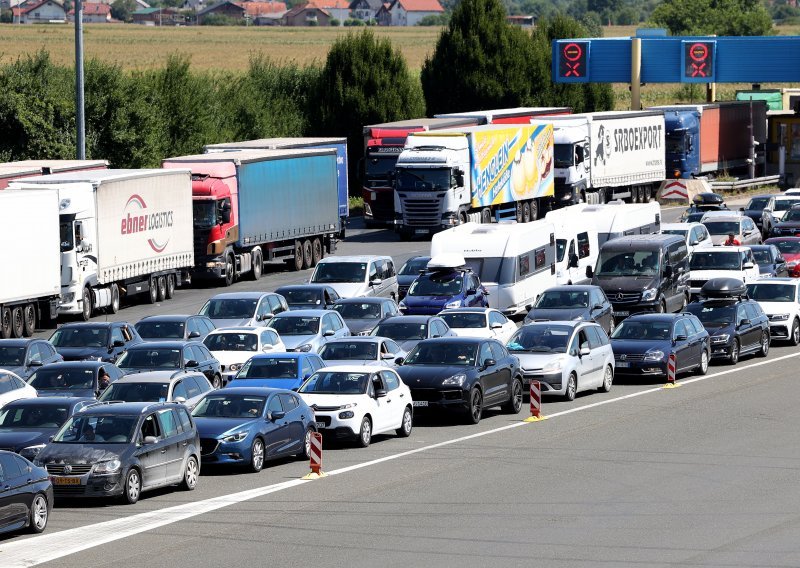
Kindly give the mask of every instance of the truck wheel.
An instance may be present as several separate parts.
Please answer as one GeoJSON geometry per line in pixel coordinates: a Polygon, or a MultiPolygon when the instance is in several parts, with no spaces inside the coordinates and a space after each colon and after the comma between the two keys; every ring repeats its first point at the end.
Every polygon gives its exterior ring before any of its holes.
{"type": "Polygon", "coordinates": [[[534,200],[530,200],[529,204],[530,210],[530,221],[534,221],[538,219],[539,215],[539,210],[538,203],[534,200]]]}
{"type": "Polygon", "coordinates": [[[649,203],[651,199],[651,188],[648,186],[646,186],[642,188],[642,200],[641,198],[642,203],[649,203]]]}
{"type": "Polygon", "coordinates": [[[459,211],[458,216],[458,220],[459,224],[465,224],[467,221],[467,216],[466,212],[462,210],[463,211],[459,211]]]}
{"type": "Polygon", "coordinates": [[[522,205],[522,223],[529,223],[531,220],[531,210],[530,203],[526,200],[522,205]]]}
{"type": "Polygon", "coordinates": [[[151,277],[149,283],[149,291],[148,298],[150,304],[155,304],[158,300],[158,286],[157,277],[151,277]]]}
{"type": "Polygon", "coordinates": [[[481,215],[480,219],[482,224],[487,224],[491,223],[491,211],[488,207],[481,210],[481,215]]]}
{"type": "Polygon", "coordinates": [[[110,287],[111,303],[110,301],[109,311],[113,314],[118,313],[120,306],[120,299],[119,288],[116,283],[112,283],[110,287]]]}
{"type": "Polygon", "coordinates": [[[299,271],[303,269],[303,249],[301,241],[297,240],[294,246],[294,267],[295,271],[299,271]]]}
{"type": "Polygon", "coordinates": [[[10,308],[4,307],[0,311],[0,338],[4,339],[8,339],[12,338],[11,312],[10,308]]]}
{"type": "Polygon", "coordinates": [[[84,321],[88,321],[91,317],[93,309],[93,296],[90,288],[86,287],[83,290],[82,300],[83,302],[83,307],[81,316],[84,321]]]}
{"type": "Polygon", "coordinates": [[[252,280],[256,281],[260,279],[262,275],[263,267],[262,253],[259,248],[253,251],[252,264],[252,269],[251,276],[252,280]]]}
{"type": "Polygon", "coordinates": [[[167,278],[166,297],[168,300],[173,298],[176,286],[176,279],[174,274],[170,274],[165,278],[167,278]]]}
{"type": "Polygon", "coordinates": [[[599,204],[605,204],[606,202],[606,194],[604,189],[600,189],[598,192],[598,200],[599,204]]]}
{"type": "Polygon", "coordinates": [[[159,276],[156,281],[157,285],[157,300],[162,303],[166,298],[166,280],[165,276],[159,276]]]}
{"type": "Polygon", "coordinates": [[[15,306],[12,310],[12,332],[14,338],[22,338],[24,335],[24,321],[23,310],[21,306],[15,306]]]}
{"type": "Polygon", "coordinates": [[[30,303],[30,304],[25,305],[23,314],[24,318],[24,326],[23,333],[25,337],[29,337],[33,335],[35,331],[36,327],[36,308],[34,304],[30,303]]]}
{"type": "Polygon", "coordinates": [[[303,269],[310,269],[313,265],[313,248],[310,240],[304,240],[302,245],[303,249],[303,269]]]}
{"type": "Polygon", "coordinates": [[[235,266],[233,256],[229,254],[225,258],[225,272],[224,285],[227,287],[231,286],[234,282],[235,272],[235,266]]]}
{"type": "Polygon", "coordinates": [[[323,258],[324,254],[322,243],[319,238],[315,238],[312,242],[312,247],[313,251],[312,256],[312,266],[316,266],[320,261],[323,258]]]}
{"type": "Polygon", "coordinates": [[[634,203],[639,203],[642,201],[642,197],[641,188],[639,187],[636,187],[632,188],[632,192],[631,202],[634,203]]]}

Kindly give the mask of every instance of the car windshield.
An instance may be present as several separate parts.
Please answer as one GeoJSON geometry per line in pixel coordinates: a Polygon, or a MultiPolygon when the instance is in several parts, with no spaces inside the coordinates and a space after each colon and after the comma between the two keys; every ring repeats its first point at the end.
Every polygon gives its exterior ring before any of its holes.
{"type": "Polygon", "coordinates": [[[720,326],[728,325],[735,321],[736,305],[731,303],[703,302],[701,303],[692,303],[687,307],[687,311],[698,317],[703,325],[720,326]]]}
{"type": "Polygon", "coordinates": [[[7,406],[0,411],[0,428],[26,429],[49,428],[57,428],[61,426],[68,417],[70,413],[70,406],[66,405],[62,406],[45,405],[39,406],[7,406]]]}
{"type": "Polygon", "coordinates": [[[108,347],[108,329],[92,327],[81,326],[79,327],[67,327],[56,330],[49,341],[56,347],[108,347]]]}
{"type": "Polygon", "coordinates": [[[377,360],[377,354],[378,344],[364,341],[354,342],[334,342],[326,344],[319,353],[320,357],[325,360],[377,360]]]}
{"type": "Polygon", "coordinates": [[[537,324],[532,325],[526,325],[519,329],[509,341],[506,348],[513,352],[565,353],[567,349],[568,342],[573,329],[572,327],[563,325],[537,324]]]}
{"type": "Polygon", "coordinates": [[[317,265],[311,281],[317,283],[362,283],[365,279],[367,267],[367,263],[363,262],[325,262],[317,265]]]}
{"type": "Polygon", "coordinates": [[[212,319],[248,319],[252,318],[256,310],[258,299],[211,299],[204,305],[200,311],[200,315],[206,316],[212,319]]]}
{"type": "Polygon", "coordinates": [[[343,319],[380,319],[381,313],[381,305],[374,303],[365,303],[349,302],[334,305],[333,309],[339,313],[343,319]]]}
{"type": "Polygon", "coordinates": [[[284,296],[288,304],[293,305],[317,306],[322,304],[322,290],[296,289],[294,290],[279,290],[278,293],[284,296]]]}
{"type": "Polygon", "coordinates": [[[770,198],[768,197],[761,197],[757,198],[752,198],[746,207],[746,210],[750,210],[757,211],[763,210],[767,204],[770,198]]]}
{"type": "Polygon", "coordinates": [[[787,254],[800,254],[800,240],[786,240],[782,241],[770,242],[770,244],[774,244],[781,252],[787,254]]]}
{"type": "Polygon", "coordinates": [[[755,283],[751,283],[747,285],[747,294],[749,298],[756,301],[771,302],[794,302],[796,297],[796,286],[792,284],[777,284],[755,283]]]}
{"type": "Polygon", "coordinates": [[[164,402],[168,400],[169,383],[164,383],[142,382],[143,383],[127,382],[115,382],[110,385],[97,400],[105,401],[146,402],[164,402]]]}
{"type": "Polygon", "coordinates": [[[67,420],[52,441],[58,443],[118,444],[131,442],[135,428],[138,422],[138,416],[103,415],[95,414],[86,415],[79,413],[67,420]]]}
{"type": "Polygon", "coordinates": [[[800,221],[800,209],[793,208],[787,212],[783,218],[783,221],[787,221],[794,222],[800,221]]]}
{"type": "Polygon", "coordinates": [[[252,352],[257,351],[258,345],[258,339],[256,335],[252,333],[221,332],[223,333],[213,333],[207,336],[203,342],[210,351],[248,351],[252,352]]]}
{"type": "Polygon", "coordinates": [[[704,252],[696,251],[692,254],[690,261],[690,270],[741,270],[740,253],[733,251],[731,252],[717,251],[704,252]]]}
{"type": "Polygon", "coordinates": [[[662,340],[667,340],[671,339],[671,322],[649,321],[637,321],[625,320],[614,329],[611,339],[632,340],[643,340],[647,341],[662,340]]]}
{"type": "Polygon", "coordinates": [[[249,360],[245,363],[236,376],[236,380],[245,379],[283,379],[288,378],[295,379],[299,377],[298,366],[298,360],[293,358],[257,358],[249,360]]]}
{"type": "Polygon", "coordinates": [[[387,337],[397,341],[413,340],[424,339],[427,335],[427,323],[421,323],[385,322],[380,324],[373,329],[370,335],[376,336],[387,337]]]}
{"type": "Polygon", "coordinates": [[[25,355],[26,351],[25,347],[18,347],[4,346],[0,348],[0,367],[15,367],[24,365],[25,361],[25,355]]]}
{"type": "Polygon", "coordinates": [[[445,342],[435,342],[431,343],[419,343],[404,360],[402,365],[423,365],[446,366],[456,365],[467,366],[474,366],[477,358],[477,350],[478,346],[474,343],[445,342]]]}
{"type": "Polygon", "coordinates": [[[546,291],[540,295],[534,307],[536,309],[563,309],[588,308],[589,304],[589,291],[555,290],[552,291],[546,291]]]}
{"type": "Polygon", "coordinates": [[[398,273],[398,275],[418,275],[420,271],[425,269],[430,259],[427,257],[417,257],[408,260],[401,268],[398,273]]]}
{"type": "Polygon", "coordinates": [[[140,336],[147,339],[183,339],[185,326],[184,322],[146,321],[138,323],[135,327],[140,336]]]}
{"type": "Polygon", "coordinates": [[[319,332],[320,317],[287,316],[276,317],[270,322],[270,326],[278,332],[282,336],[292,336],[315,335],[319,332]]]}
{"type": "Polygon", "coordinates": [[[408,296],[453,296],[461,293],[463,280],[461,272],[448,272],[444,273],[436,273],[421,275],[413,282],[408,291],[408,296]]]}
{"type": "Polygon", "coordinates": [[[614,277],[623,276],[653,276],[658,272],[659,258],[658,251],[636,251],[626,250],[624,251],[601,251],[600,257],[598,263],[599,269],[597,273],[598,276],[614,277]]]}
{"type": "Polygon", "coordinates": [[[366,394],[370,373],[330,371],[319,371],[311,376],[299,389],[299,393],[316,394],[366,394]]]}
{"type": "Polygon", "coordinates": [[[440,314],[440,316],[447,323],[450,328],[469,329],[481,329],[487,327],[487,321],[486,314],[482,313],[453,312],[440,314]]]}
{"type": "Polygon", "coordinates": [[[38,391],[49,390],[82,390],[94,388],[94,383],[95,369],[64,368],[60,365],[44,366],[37,370],[27,382],[38,391]]]}
{"type": "Polygon", "coordinates": [[[236,395],[210,394],[203,398],[192,412],[192,416],[204,418],[245,418],[250,419],[258,417],[262,415],[266,402],[266,397],[245,395],[236,395]]]}
{"type": "Polygon", "coordinates": [[[703,224],[705,225],[711,235],[720,236],[726,236],[730,234],[736,235],[741,234],[740,222],[736,221],[705,221],[703,224]]]}
{"type": "Polygon", "coordinates": [[[763,249],[755,249],[752,250],[755,261],[758,264],[772,264],[773,260],[769,250],[763,249]]]}
{"type": "Polygon", "coordinates": [[[132,349],[122,354],[117,362],[117,366],[124,369],[177,369],[181,368],[182,358],[180,349],[164,348],[150,348],[148,349],[132,349]]]}
{"type": "Polygon", "coordinates": [[[783,199],[781,200],[776,200],[774,208],[775,211],[784,211],[792,208],[793,205],[800,203],[800,199],[783,199]]]}

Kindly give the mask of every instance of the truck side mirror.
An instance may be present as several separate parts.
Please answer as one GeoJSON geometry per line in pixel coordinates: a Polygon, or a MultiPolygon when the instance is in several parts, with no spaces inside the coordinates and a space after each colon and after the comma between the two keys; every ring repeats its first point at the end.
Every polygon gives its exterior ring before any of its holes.
{"type": "Polygon", "coordinates": [[[578,266],[578,260],[579,260],[577,255],[573,253],[573,254],[570,255],[569,262],[569,268],[577,268],[578,266]]]}
{"type": "Polygon", "coordinates": [[[231,222],[231,212],[230,207],[223,207],[220,216],[223,223],[226,224],[231,222]]]}
{"type": "Polygon", "coordinates": [[[457,186],[462,187],[464,186],[464,172],[460,170],[456,170],[455,175],[455,179],[457,186]]]}
{"type": "Polygon", "coordinates": [[[593,269],[591,266],[587,266],[586,269],[586,277],[589,278],[593,278],[593,269]]]}

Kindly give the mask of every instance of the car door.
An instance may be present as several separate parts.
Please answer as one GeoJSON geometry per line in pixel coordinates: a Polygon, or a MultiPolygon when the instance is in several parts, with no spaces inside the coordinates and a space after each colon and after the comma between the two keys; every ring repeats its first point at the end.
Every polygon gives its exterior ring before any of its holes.
{"type": "Polygon", "coordinates": [[[675,323],[671,332],[672,346],[672,351],[676,357],[676,371],[680,372],[689,369],[698,363],[697,358],[699,354],[693,347],[690,340],[690,331],[687,327],[685,321],[679,319],[675,323]]]}
{"type": "Polygon", "coordinates": [[[392,399],[384,383],[383,378],[380,372],[373,372],[369,378],[369,385],[367,391],[372,403],[373,408],[370,412],[373,418],[373,433],[375,434],[387,431],[393,429],[393,416],[392,411],[394,407],[392,399]],[[383,391],[387,395],[378,397],[379,391],[383,391]]]}
{"type": "Polygon", "coordinates": [[[17,462],[11,453],[0,454],[0,529],[23,521],[27,513],[27,506],[24,500],[22,473],[17,462]]]}
{"type": "Polygon", "coordinates": [[[200,324],[197,318],[188,318],[186,326],[186,339],[194,339],[201,340],[204,334],[202,329],[200,328],[200,324]]]}
{"type": "Polygon", "coordinates": [[[192,358],[198,362],[197,370],[203,373],[207,377],[209,381],[213,383],[216,372],[215,360],[213,356],[204,346],[198,345],[192,345],[190,348],[192,354],[192,358]]]}
{"type": "Polygon", "coordinates": [[[279,394],[280,400],[286,414],[286,418],[288,427],[288,436],[286,444],[282,451],[282,454],[295,454],[301,449],[304,442],[305,428],[305,422],[306,418],[295,396],[287,393],[288,394],[279,394]]]}
{"type": "Polygon", "coordinates": [[[165,459],[165,475],[167,481],[177,481],[181,479],[183,474],[183,459],[186,443],[179,434],[179,424],[177,416],[172,409],[164,409],[157,412],[160,427],[164,441],[164,446],[166,450],[165,459]]]}
{"type": "Polygon", "coordinates": [[[268,295],[261,298],[256,309],[254,326],[263,327],[269,325],[269,322],[275,314],[273,313],[271,304],[268,295]]]}
{"type": "MultiPolygon", "coordinates": [[[[591,351],[592,366],[591,375],[591,386],[599,386],[602,384],[605,359],[605,342],[600,335],[605,333],[597,325],[587,325],[584,329],[587,338],[589,342],[589,346],[591,351]]],[[[584,386],[589,386],[586,382],[584,386]]]]}
{"type": "Polygon", "coordinates": [[[120,325],[113,325],[110,330],[110,334],[108,350],[108,360],[113,363],[126,349],[127,342],[120,325]]]}
{"type": "Polygon", "coordinates": [[[591,289],[589,294],[590,312],[591,319],[600,325],[606,330],[612,329],[610,327],[612,316],[612,310],[609,302],[605,301],[605,297],[601,290],[597,289],[591,289]]]}
{"type": "Polygon", "coordinates": [[[143,418],[139,434],[139,447],[137,453],[142,469],[142,487],[147,488],[162,485],[166,477],[166,462],[168,458],[167,443],[162,436],[157,413],[153,412],[143,418]],[[155,438],[153,442],[145,444],[145,438],[155,438]]]}
{"type": "Polygon", "coordinates": [[[572,345],[574,345],[575,351],[578,355],[577,370],[578,375],[577,384],[578,390],[584,390],[589,385],[597,381],[594,376],[597,372],[595,363],[588,337],[584,328],[580,328],[575,333],[572,345]],[[582,354],[581,351],[588,348],[588,353],[582,354]]]}
{"type": "Polygon", "coordinates": [[[748,319],[750,319],[752,325],[753,345],[756,346],[760,345],[761,341],[761,336],[765,329],[765,327],[768,331],[768,327],[764,326],[764,318],[766,317],[758,304],[754,302],[748,302],[744,304],[748,319]]]}
{"type": "Polygon", "coordinates": [[[777,277],[788,277],[788,271],[786,261],[779,249],[773,245],[771,245],[771,251],[774,259],[775,265],[775,273],[777,277]]]}
{"type": "Polygon", "coordinates": [[[747,249],[742,252],[743,256],[742,264],[745,278],[743,282],[747,283],[760,278],[759,268],[750,249],[747,249]]]}
{"type": "Polygon", "coordinates": [[[494,358],[491,347],[490,342],[486,341],[481,343],[477,363],[479,372],[483,386],[484,400],[484,406],[488,406],[497,402],[502,399],[505,388],[499,363],[494,358]],[[487,360],[494,361],[493,364],[487,365],[487,360]]]}
{"type": "Polygon", "coordinates": [[[501,312],[492,310],[488,312],[488,323],[493,337],[504,344],[513,332],[508,326],[509,321],[501,312]]]}
{"type": "Polygon", "coordinates": [[[511,382],[513,378],[513,361],[504,346],[498,341],[491,341],[489,342],[493,357],[497,363],[498,369],[498,376],[499,396],[505,400],[510,396],[511,388],[511,382]]]}
{"type": "Polygon", "coordinates": [[[737,304],[736,315],[736,328],[740,343],[740,350],[743,351],[749,350],[757,340],[757,336],[760,329],[757,329],[753,322],[749,317],[744,303],[737,304]]]}
{"type": "Polygon", "coordinates": [[[287,444],[290,438],[289,420],[278,393],[270,395],[266,407],[267,408],[266,419],[271,423],[271,427],[265,435],[265,455],[267,459],[271,459],[280,455],[283,449],[287,444]]]}
{"type": "Polygon", "coordinates": [[[401,426],[405,408],[407,405],[411,404],[411,400],[406,397],[404,391],[400,388],[400,380],[398,376],[394,371],[388,370],[384,370],[380,372],[383,385],[387,393],[387,403],[389,403],[390,418],[388,428],[392,429],[396,429],[401,426]]]}
{"type": "Polygon", "coordinates": [[[31,342],[28,347],[24,365],[19,374],[23,379],[27,380],[33,373],[33,372],[44,364],[42,351],[40,348],[39,342],[31,342]]]}
{"type": "Polygon", "coordinates": [[[761,241],[761,237],[753,221],[748,217],[743,217],[741,221],[743,240],[743,244],[759,244],[761,241]]]}

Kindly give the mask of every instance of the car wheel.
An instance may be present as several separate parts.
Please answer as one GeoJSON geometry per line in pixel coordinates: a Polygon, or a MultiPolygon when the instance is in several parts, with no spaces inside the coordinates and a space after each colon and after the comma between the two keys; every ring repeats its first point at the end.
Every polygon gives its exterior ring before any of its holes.
{"type": "Polygon", "coordinates": [[[613,382],[613,371],[610,365],[605,368],[605,370],[602,384],[599,390],[602,392],[608,392],[611,390],[613,382]]]}
{"type": "Polygon", "coordinates": [[[12,309],[12,332],[14,338],[22,338],[24,335],[24,320],[23,309],[21,306],[17,306],[12,309]]]}
{"type": "Polygon", "coordinates": [[[92,300],[93,296],[90,289],[86,286],[83,290],[82,301],[83,299],[83,307],[81,315],[83,321],[89,321],[91,317],[92,313],[92,300]]]}
{"type": "Polygon", "coordinates": [[[124,486],[123,499],[128,504],[135,504],[139,499],[141,492],[141,478],[138,470],[132,468],[127,473],[124,486]]]}
{"type": "Polygon", "coordinates": [[[401,427],[396,430],[397,437],[406,437],[410,436],[413,426],[413,416],[411,407],[407,406],[404,411],[401,424],[401,427]]]}
{"type": "Polygon", "coordinates": [[[729,364],[734,365],[739,361],[739,340],[735,338],[732,347],[731,354],[729,357],[729,364]]]}
{"type": "Polygon", "coordinates": [[[297,454],[297,458],[306,460],[310,459],[311,453],[311,445],[312,435],[315,430],[309,426],[306,430],[304,437],[301,451],[297,454]]]}
{"type": "Polygon", "coordinates": [[[518,378],[514,378],[511,387],[511,393],[509,401],[504,405],[503,410],[510,414],[515,414],[519,413],[522,407],[523,397],[523,392],[522,381],[518,378]]]}
{"type": "Polygon", "coordinates": [[[369,446],[371,441],[372,431],[372,426],[370,418],[365,416],[362,421],[359,432],[357,440],[357,445],[360,447],[365,448],[369,446]]]}
{"type": "Polygon", "coordinates": [[[23,310],[23,317],[24,321],[23,326],[23,335],[26,337],[30,337],[35,333],[36,327],[36,309],[33,303],[29,304],[26,304],[23,310]]]}
{"type": "Polygon", "coordinates": [[[215,374],[212,381],[212,385],[214,389],[218,389],[222,388],[223,385],[221,376],[219,374],[215,374]]]}
{"type": "Polygon", "coordinates": [[[709,358],[707,350],[703,350],[701,354],[701,360],[700,364],[698,368],[698,373],[701,375],[706,375],[708,371],[709,365],[709,358]]]}
{"type": "Polygon", "coordinates": [[[176,278],[174,274],[170,274],[165,278],[167,278],[166,297],[168,300],[173,298],[176,286],[176,278]]]}
{"type": "Polygon", "coordinates": [[[4,307],[0,312],[0,338],[4,339],[8,339],[12,338],[11,310],[10,308],[4,307]]]}
{"type": "Polygon", "coordinates": [[[249,466],[250,471],[254,473],[260,472],[263,468],[265,455],[264,444],[260,438],[256,438],[253,443],[251,449],[251,458],[249,466]]]}
{"type": "Polygon", "coordinates": [[[567,383],[565,390],[564,399],[567,401],[574,401],[577,391],[577,377],[574,372],[569,375],[567,383]]]}
{"type": "Polygon", "coordinates": [[[35,534],[42,533],[45,529],[47,525],[49,514],[47,499],[43,494],[40,493],[35,496],[31,505],[29,515],[30,513],[28,531],[35,534]]]}
{"type": "Polygon", "coordinates": [[[770,335],[768,331],[763,331],[761,336],[760,347],[758,354],[759,357],[767,357],[770,347],[770,335]]]}
{"type": "Polygon", "coordinates": [[[199,475],[199,469],[197,459],[193,456],[188,456],[187,462],[181,486],[181,488],[187,491],[195,490],[199,475]]]}
{"type": "Polygon", "coordinates": [[[111,299],[109,307],[109,311],[113,314],[118,313],[120,308],[120,299],[119,288],[116,283],[112,283],[110,287],[110,291],[111,299]]]}
{"type": "Polygon", "coordinates": [[[474,387],[470,392],[469,401],[469,408],[467,412],[467,421],[471,424],[478,424],[482,418],[483,406],[483,401],[481,389],[474,387]]]}
{"type": "Polygon", "coordinates": [[[257,249],[253,252],[252,261],[252,269],[251,276],[252,280],[256,281],[260,279],[262,275],[263,268],[263,264],[262,255],[261,251],[257,249]]]}
{"type": "Polygon", "coordinates": [[[793,323],[790,335],[790,341],[791,345],[796,346],[800,343],[800,322],[796,318],[793,323]]]}

